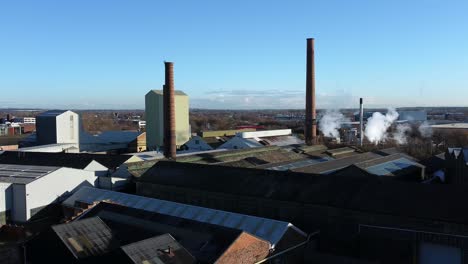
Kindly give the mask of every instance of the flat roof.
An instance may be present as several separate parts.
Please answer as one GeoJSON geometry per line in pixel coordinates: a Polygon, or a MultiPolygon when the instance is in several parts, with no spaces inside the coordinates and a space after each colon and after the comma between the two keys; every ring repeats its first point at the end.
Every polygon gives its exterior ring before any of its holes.
{"type": "Polygon", "coordinates": [[[449,123],[451,124],[445,124],[433,125],[429,126],[432,128],[436,128],[453,129],[468,129],[468,123],[449,123]]]}
{"type": "Polygon", "coordinates": [[[27,184],[54,171],[61,167],[41,166],[24,165],[6,164],[0,164],[0,182],[10,183],[27,184]]]}
{"type": "Polygon", "coordinates": [[[51,110],[43,112],[38,115],[37,116],[37,117],[46,116],[57,116],[62,114],[68,111],[69,110],[51,110]]]}
{"type": "MultiPolygon", "coordinates": [[[[174,95],[185,96],[187,96],[187,94],[180,90],[175,90],[174,93],[174,95]]],[[[163,95],[163,90],[151,90],[151,92],[158,94],[163,95]]]]}

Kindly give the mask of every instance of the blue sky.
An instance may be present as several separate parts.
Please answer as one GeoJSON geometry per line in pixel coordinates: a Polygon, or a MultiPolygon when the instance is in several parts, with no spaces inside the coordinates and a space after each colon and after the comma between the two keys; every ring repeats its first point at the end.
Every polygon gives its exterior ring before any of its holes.
{"type": "Polygon", "coordinates": [[[300,1],[234,1],[82,0],[78,1],[48,0],[0,1],[0,107],[89,108],[144,108],[144,96],[149,89],[161,89],[164,79],[164,60],[175,61],[175,86],[189,94],[192,107],[249,109],[260,108],[304,108],[306,37],[315,37],[317,103],[320,108],[357,107],[358,97],[364,97],[367,105],[380,107],[419,106],[468,106],[468,6],[468,1],[404,1],[346,0],[300,1]]]}

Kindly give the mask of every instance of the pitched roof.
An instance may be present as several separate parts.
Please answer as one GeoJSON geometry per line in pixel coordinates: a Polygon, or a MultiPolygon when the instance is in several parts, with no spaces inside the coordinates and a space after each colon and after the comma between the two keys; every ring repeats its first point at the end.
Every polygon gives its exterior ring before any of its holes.
{"type": "Polygon", "coordinates": [[[150,238],[130,244],[123,246],[122,249],[129,258],[136,264],[189,264],[196,263],[195,258],[168,233],[150,238]]]}
{"type": "Polygon", "coordinates": [[[377,177],[363,173],[343,172],[334,174],[324,175],[310,174],[287,171],[278,171],[243,168],[234,168],[222,166],[161,161],[148,170],[140,179],[144,183],[153,183],[161,186],[165,185],[211,192],[230,194],[246,197],[311,204],[376,213],[468,224],[468,212],[464,203],[460,203],[460,200],[468,199],[468,187],[455,185],[434,185],[396,181],[385,177],[377,177]]]}
{"type": "Polygon", "coordinates": [[[245,231],[269,242],[274,247],[281,239],[283,235],[290,231],[306,236],[303,232],[287,222],[253,216],[240,214],[185,204],[133,195],[93,188],[86,187],[82,187],[62,203],[65,205],[74,207],[75,201],[82,201],[91,204],[97,201],[108,200],[129,207],[161,214],[165,214],[174,217],[178,217],[203,223],[216,225],[228,228],[245,231]]]}
{"type": "Polygon", "coordinates": [[[338,159],[328,161],[315,164],[305,167],[298,168],[293,171],[312,173],[329,173],[348,166],[354,164],[368,160],[377,158],[382,156],[375,153],[369,152],[361,154],[338,159]]]}
{"type": "Polygon", "coordinates": [[[99,154],[77,153],[56,153],[34,152],[6,151],[0,155],[0,164],[36,165],[43,166],[68,167],[78,169],[85,169],[93,160],[108,168],[117,168],[132,156],[126,155],[111,155],[99,154]]]}
{"type": "Polygon", "coordinates": [[[152,237],[169,233],[201,263],[214,263],[223,253],[239,236],[243,231],[241,230],[180,217],[155,212],[138,208],[134,208],[113,203],[101,202],[82,215],[80,219],[97,216],[107,223],[115,233],[118,240],[123,244],[133,243],[139,241],[152,237]]]}
{"type": "Polygon", "coordinates": [[[99,217],[94,217],[70,223],[52,226],[53,230],[74,256],[78,259],[94,256],[99,256],[109,252],[118,247],[118,243],[114,238],[111,230],[99,217]]]}

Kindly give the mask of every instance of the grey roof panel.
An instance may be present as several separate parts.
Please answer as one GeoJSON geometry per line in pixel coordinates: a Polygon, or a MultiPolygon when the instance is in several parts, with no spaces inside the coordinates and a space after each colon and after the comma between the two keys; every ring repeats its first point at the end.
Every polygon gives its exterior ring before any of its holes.
{"type": "Polygon", "coordinates": [[[169,234],[165,234],[155,237],[154,237],[123,246],[122,249],[131,259],[136,264],[144,263],[153,264],[191,264],[196,262],[195,258],[182,246],[169,234]]]}
{"type": "MultiPolygon", "coordinates": [[[[242,226],[244,231],[270,242],[273,247],[279,242],[282,237],[293,225],[289,223],[281,221],[246,215],[184,204],[123,193],[87,187],[82,187],[62,203],[65,205],[74,206],[75,201],[82,201],[90,204],[97,201],[110,200],[116,203],[126,206],[179,217],[237,229],[242,226]]],[[[301,234],[305,237],[305,233],[301,234]]]]}
{"type": "Polygon", "coordinates": [[[46,175],[60,168],[59,167],[43,166],[20,165],[11,164],[0,164],[0,182],[26,184],[46,175]]]}
{"type": "Polygon", "coordinates": [[[72,222],[53,226],[52,229],[77,259],[93,256],[98,256],[106,253],[118,247],[118,242],[114,239],[110,228],[98,217],[94,217],[72,222]]]}

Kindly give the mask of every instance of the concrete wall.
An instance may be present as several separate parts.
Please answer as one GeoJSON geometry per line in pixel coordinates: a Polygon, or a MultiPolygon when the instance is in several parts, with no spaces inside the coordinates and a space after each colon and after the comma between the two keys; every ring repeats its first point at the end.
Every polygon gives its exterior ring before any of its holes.
{"type": "MultiPolygon", "coordinates": [[[[153,150],[157,147],[163,146],[163,95],[161,91],[152,90],[146,94],[145,99],[146,132],[146,141],[147,149],[153,150]]],[[[181,95],[176,92],[174,100],[175,101],[176,137],[176,142],[177,146],[181,146],[188,141],[190,136],[189,115],[189,99],[187,95],[181,95]]]]}
{"type": "Polygon", "coordinates": [[[71,111],[67,111],[62,114],[57,116],[56,121],[57,122],[56,127],[57,143],[79,143],[80,124],[79,115],[71,111]]]}
{"type": "Polygon", "coordinates": [[[14,219],[16,221],[27,221],[31,216],[31,210],[46,206],[64,196],[68,196],[69,195],[78,188],[82,186],[94,186],[97,179],[93,172],[89,171],[67,168],[61,168],[36,180],[26,185],[26,208],[23,217],[14,219]]]}

